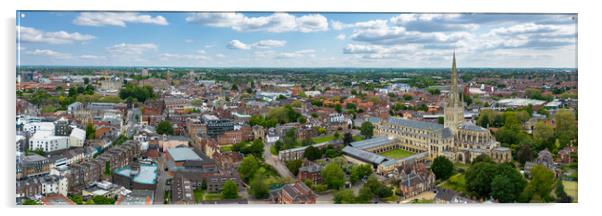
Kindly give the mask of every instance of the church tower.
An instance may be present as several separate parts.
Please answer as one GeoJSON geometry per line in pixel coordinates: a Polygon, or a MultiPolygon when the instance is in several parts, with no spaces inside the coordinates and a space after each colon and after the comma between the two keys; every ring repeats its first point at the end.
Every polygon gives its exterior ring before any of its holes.
{"type": "Polygon", "coordinates": [[[449,128],[455,133],[457,129],[464,121],[464,114],[463,99],[458,89],[458,76],[456,66],[455,52],[454,51],[451,72],[451,80],[450,89],[446,104],[444,111],[444,127],[449,128]]]}

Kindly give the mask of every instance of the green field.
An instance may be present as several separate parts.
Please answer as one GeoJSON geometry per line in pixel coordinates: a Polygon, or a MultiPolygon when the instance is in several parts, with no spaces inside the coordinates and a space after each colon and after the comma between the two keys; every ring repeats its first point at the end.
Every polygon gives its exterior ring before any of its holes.
{"type": "Polygon", "coordinates": [[[399,159],[408,157],[414,154],[414,153],[405,150],[399,149],[395,149],[393,150],[392,150],[380,153],[380,155],[382,155],[389,158],[395,159],[399,159]]]}
{"type": "Polygon", "coordinates": [[[565,192],[571,197],[572,197],[574,202],[577,202],[578,193],[577,182],[575,181],[563,181],[563,184],[565,192]]]}
{"type": "Polygon", "coordinates": [[[334,135],[326,135],[328,136],[314,137],[312,139],[316,145],[317,143],[321,143],[330,141],[334,139],[334,135]]]}
{"type": "Polygon", "coordinates": [[[457,192],[464,193],[466,192],[466,187],[464,174],[460,174],[460,173],[452,176],[447,180],[440,184],[439,187],[446,189],[453,190],[457,192]]]}

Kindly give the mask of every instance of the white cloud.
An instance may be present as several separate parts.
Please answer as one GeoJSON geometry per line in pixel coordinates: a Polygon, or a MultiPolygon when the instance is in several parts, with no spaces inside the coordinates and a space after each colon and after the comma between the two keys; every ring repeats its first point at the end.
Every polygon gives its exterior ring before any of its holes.
{"type": "Polygon", "coordinates": [[[450,20],[458,18],[462,15],[458,14],[401,14],[399,15],[394,17],[389,20],[393,23],[391,24],[399,25],[404,24],[410,22],[419,21],[428,22],[438,20],[450,20]]]}
{"type": "Polygon", "coordinates": [[[210,58],[204,55],[194,54],[179,54],[167,53],[163,53],[159,55],[160,60],[165,61],[191,61],[189,60],[196,61],[201,61],[210,60],[210,58]]]}
{"type": "Polygon", "coordinates": [[[103,56],[91,55],[86,54],[84,55],[79,56],[80,59],[89,60],[105,60],[106,58],[106,56],[103,56]]]}
{"type": "Polygon", "coordinates": [[[228,43],[227,48],[231,49],[246,50],[250,49],[251,47],[248,45],[238,40],[232,40],[228,43]]]}
{"type": "Polygon", "coordinates": [[[55,58],[66,59],[71,58],[71,54],[59,52],[47,49],[36,49],[32,51],[28,51],[27,54],[46,57],[55,58]]]}
{"type": "Polygon", "coordinates": [[[306,50],[302,50],[291,52],[287,52],[279,53],[275,56],[278,58],[304,58],[308,57],[311,58],[315,57],[315,50],[311,49],[304,49],[306,50]]]}
{"type": "Polygon", "coordinates": [[[337,35],[336,39],[339,40],[345,40],[346,39],[346,35],[344,34],[341,34],[337,35]]]}
{"type": "Polygon", "coordinates": [[[284,46],[287,42],[283,40],[260,40],[252,45],[252,47],[267,49],[268,48],[275,48],[284,46]]]}
{"type": "Polygon", "coordinates": [[[327,18],[321,15],[317,14],[304,15],[299,17],[285,13],[275,13],[268,16],[248,17],[243,14],[234,12],[218,13],[208,12],[210,13],[195,13],[185,18],[187,22],[203,24],[209,26],[215,27],[230,28],[237,31],[256,31],[279,32],[311,32],[324,31],[328,30],[328,22],[327,18]]]}
{"type": "Polygon", "coordinates": [[[136,44],[120,43],[122,44],[117,44],[106,48],[109,53],[116,55],[141,55],[148,51],[155,51],[159,48],[158,47],[157,45],[150,43],[136,44]]]}
{"type": "Polygon", "coordinates": [[[17,33],[19,38],[21,42],[43,43],[56,44],[63,44],[77,42],[82,42],[90,40],[96,38],[95,36],[86,34],[82,34],[78,32],[72,32],[72,33],[64,31],[51,32],[47,32],[40,30],[34,28],[21,26],[17,26],[17,33]]]}
{"type": "Polygon", "coordinates": [[[257,42],[251,44],[247,44],[242,42],[238,40],[231,40],[226,47],[230,49],[247,50],[254,48],[264,49],[275,48],[284,46],[287,42],[283,40],[261,40],[257,42]]]}
{"type": "Polygon", "coordinates": [[[133,12],[83,12],[72,22],[77,25],[94,26],[115,26],[126,27],[127,23],[139,23],[143,24],[164,25],[169,25],[168,21],[162,16],[157,16],[145,15],[133,12]]]}

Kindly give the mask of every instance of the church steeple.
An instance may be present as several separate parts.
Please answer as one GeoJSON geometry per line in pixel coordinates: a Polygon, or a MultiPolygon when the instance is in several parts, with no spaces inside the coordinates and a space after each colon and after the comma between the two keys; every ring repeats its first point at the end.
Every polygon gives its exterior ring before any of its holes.
{"type": "Polygon", "coordinates": [[[464,115],[463,100],[462,96],[459,91],[458,84],[458,76],[456,64],[455,51],[453,53],[452,61],[451,76],[450,89],[447,101],[444,112],[444,126],[449,128],[453,131],[461,124],[464,122],[464,115]]]}

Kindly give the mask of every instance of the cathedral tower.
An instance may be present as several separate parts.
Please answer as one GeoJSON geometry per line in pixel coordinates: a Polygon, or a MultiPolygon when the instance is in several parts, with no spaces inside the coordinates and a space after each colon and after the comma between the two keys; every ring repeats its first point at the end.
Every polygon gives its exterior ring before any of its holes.
{"type": "Polygon", "coordinates": [[[444,111],[444,127],[449,128],[455,133],[457,129],[464,121],[464,114],[463,99],[458,89],[458,76],[456,66],[455,52],[454,51],[451,72],[451,80],[450,89],[446,104],[444,111]]]}

